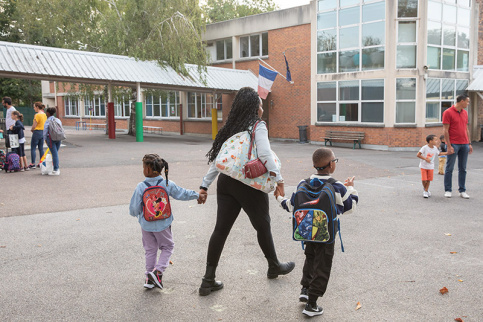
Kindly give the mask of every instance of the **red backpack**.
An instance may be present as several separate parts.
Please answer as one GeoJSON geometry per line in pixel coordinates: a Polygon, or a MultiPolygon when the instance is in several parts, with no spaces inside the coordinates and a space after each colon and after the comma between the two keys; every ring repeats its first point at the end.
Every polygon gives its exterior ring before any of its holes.
{"type": "Polygon", "coordinates": [[[144,217],[146,221],[154,221],[166,219],[171,216],[171,210],[168,193],[164,187],[159,185],[163,180],[161,179],[153,186],[146,181],[144,182],[147,186],[143,193],[142,200],[144,217]]]}

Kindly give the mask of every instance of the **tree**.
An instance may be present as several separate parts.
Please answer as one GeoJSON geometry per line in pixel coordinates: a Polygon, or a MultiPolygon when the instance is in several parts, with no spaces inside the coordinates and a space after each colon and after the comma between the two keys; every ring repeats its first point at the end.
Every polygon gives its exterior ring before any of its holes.
{"type": "Polygon", "coordinates": [[[262,13],[276,10],[279,7],[271,0],[242,0],[241,4],[238,0],[207,0],[206,5],[202,6],[207,24],[208,23],[212,23],[229,20],[262,13]]]}

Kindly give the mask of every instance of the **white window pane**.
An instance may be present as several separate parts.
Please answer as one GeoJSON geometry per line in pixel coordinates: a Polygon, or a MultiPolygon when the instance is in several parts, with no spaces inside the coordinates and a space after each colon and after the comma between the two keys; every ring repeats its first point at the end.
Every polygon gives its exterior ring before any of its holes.
{"type": "Polygon", "coordinates": [[[318,13],[317,20],[317,29],[322,29],[333,28],[337,26],[337,20],[336,11],[329,11],[331,12],[327,12],[319,14],[318,13]]]}
{"type": "Polygon", "coordinates": [[[440,103],[438,102],[427,102],[426,105],[426,122],[430,123],[433,122],[439,122],[439,107],[440,103]]]}
{"type": "Polygon", "coordinates": [[[428,78],[426,84],[426,98],[429,99],[437,99],[437,100],[441,99],[440,86],[441,81],[440,79],[436,79],[428,78]]]}
{"type": "Polygon", "coordinates": [[[396,67],[399,68],[415,68],[416,66],[416,46],[411,45],[405,46],[407,45],[398,45],[397,48],[397,58],[396,67]]]}
{"type": "Polygon", "coordinates": [[[372,122],[383,123],[384,107],[384,103],[382,102],[363,102],[361,108],[361,121],[364,122],[372,122]]]}
{"type": "Polygon", "coordinates": [[[318,3],[318,9],[319,11],[323,11],[336,8],[337,6],[337,0],[319,0],[318,3]]]}
{"type": "Polygon", "coordinates": [[[428,4],[428,19],[440,22],[442,18],[442,4],[437,2],[429,1],[428,4]]]}
{"type": "Polygon", "coordinates": [[[252,35],[254,36],[250,36],[250,47],[251,57],[260,56],[260,36],[258,35],[252,35]]]}
{"type": "Polygon", "coordinates": [[[317,44],[317,49],[319,52],[336,50],[337,42],[337,33],[336,29],[327,29],[329,30],[318,31],[317,44]]]}
{"type": "Polygon", "coordinates": [[[396,105],[396,123],[414,123],[415,121],[415,103],[413,102],[397,102],[396,105]]]}
{"type": "Polygon", "coordinates": [[[414,78],[399,78],[397,79],[396,80],[396,99],[399,100],[408,100],[415,99],[416,97],[416,79],[414,78]]]}
{"type": "Polygon", "coordinates": [[[458,0],[458,5],[465,6],[469,7],[470,5],[470,1],[472,0],[458,0]]]}
{"type": "Polygon", "coordinates": [[[454,70],[455,68],[455,50],[451,49],[448,49],[444,48],[443,50],[442,69],[445,70],[454,70]]]}
{"type": "Polygon", "coordinates": [[[361,87],[362,95],[361,99],[364,100],[383,100],[384,98],[384,80],[380,79],[378,80],[362,80],[361,83],[361,87]]]}
{"type": "Polygon", "coordinates": [[[240,57],[249,57],[249,37],[241,37],[240,40],[240,57]]]}
{"type": "Polygon", "coordinates": [[[455,98],[454,94],[455,92],[455,81],[452,79],[443,79],[442,82],[442,99],[449,99],[451,100],[455,98]]]}
{"type": "Polygon", "coordinates": [[[380,22],[364,24],[362,26],[362,46],[366,46],[385,45],[385,21],[380,22]]]}
{"type": "Polygon", "coordinates": [[[428,44],[439,45],[441,45],[442,28],[441,23],[428,21],[428,44]]]}
{"type": "Polygon", "coordinates": [[[467,28],[462,27],[458,27],[458,37],[457,46],[458,48],[469,49],[469,29],[467,28]]]}
{"type": "Polygon", "coordinates": [[[384,47],[377,47],[375,48],[371,48],[363,49],[362,52],[362,70],[368,70],[383,69],[384,67],[384,56],[385,54],[384,47]]]}
{"type": "Polygon", "coordinates": [[[418,0],[398,0],[398,17],[417,17],[418,11],[418,0]]]}
{"type": "Polygon", "coordinates": [[[427,51],[427,66],[431,69],[441,69],[441,48],[428,46],[427,51]]]}
{"type": "Polygon", "coordinates": [[[338,53],[334,52],[333,53],[319,54],[317,56],[317,72],[318,74],[331,73],[335,73],[336,71],[337,58],[337,54],[338,53]]]}
{"type": "Polygon", "coordinates": [[[470,24],[470,9],[458,8],[458,12],[457,21],[459,25],[465,26],[469,26],[470,24]]]}
{"type": "Polygon", "coordinates": [[[358,100],[359,100],[359,82],[360,81],[357,80],[353,81],[340,81],[339,84],[339,101],[358,100]]]}
{"type": "Polygon", "coordinates": [[[457,53],[457,71],[462,71],[467,72],[469,69],[468,65],[469,63],[469,53],[468,51],[458,50],[457,53]]]}
{"type": "Polygon", "coordinates": [[[364,22],[368,22],[377,20],[381,20],[385,19],[385,2],[376,2],[378,3],[364,4],[362,8],[362,21],[364,22]]]}
{"type": "Polygon", "coordinates": [[[345,9],[341,9],[339,12],[339,26],[343,26],[347,25],[358,24],[360,21],[360,8],[358,5],[357,7],[353,7],[345,9]]]}
{"type": "Polygon", "coordinates": [[[454,26],[444,24],[443,29],[443,45],[450,46],[455,46],[456,42],[456,30],[454,26]]]}
{"type": "Polygon", "coordinates": [[[339,40],[339,48],[342,49],[355,47],[359,47],[359,28],[357,25],[356,27],[342,28],[340,29],[339,34],[340,39],[339,40]]]}
{"type": "Polygon", "coordinates": [[[457,16],[456,11],[456,7],[451,5],[445,4],[443,4],[443,22],[447,23],[456,24],[457,16]]]}
{"type": "Polygon", "coordinates": [[[402,21],[404,22],[399,22],[398,27],[399,25],[398,32],[398,42],[416,42],[416,22],[414,21],[402,21]]]}
{"type": "Polygon", "coordinates": [[[339,72],[343,72],[358,71],[359,69],[359,51],[357,50],[355,51],[344,51],[340,52],[339,61],[339,72]]]}
{"type": "Polygon", "coordinates": [[[336,116],[336,104],[334,103],[318,103],[317,106],[317,121],[320,122],[335,122],[337,121],[336,116]]]}
{"type": "Polygon", "coordinates": [[[336,101],[336,96],[337,92],[336,87],[336,82],[318,82],[317,85],[317,101],[336,101]]]}
{"type": "Polygon", "coordinates": [[[360,0],[340,0],[340,7],[344,7],[358,4],[360,3],[360,0]]]}

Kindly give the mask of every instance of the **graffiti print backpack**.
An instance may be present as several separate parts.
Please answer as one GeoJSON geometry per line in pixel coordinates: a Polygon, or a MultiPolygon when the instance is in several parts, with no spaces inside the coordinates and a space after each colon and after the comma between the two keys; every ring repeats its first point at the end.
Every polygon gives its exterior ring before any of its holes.
{"type": "Polygon", "coordinates": [[[64,128],[56,121],[55,117],[49,122],[49,126],[48,129],[50,137],[52,141],[61,141],[66,139],[64,128]]]}
{"type": "Polygon", "coordinates": [[[0,171],[5,168],[6,160],[6,155],[4,150],[0,150],[0,171]]]}
{"type": "Polygon", "coordinates": [[[160,179],[156,184],[157,185],[152,185],[146,181],[144,182],[147,186],[143,193],[142,199],[143,207],[143,211],[144,217],[146,221],[155,221],[169,218],[171,215],[171,211],[168,193],[164,187],[159,184],[164,180],[160,179]]]}
{"type": "Polygon", "coordinates": [[[6,172],[15,172],[20,171],[20,158],[18,154],[14,152],[8,152],[6,156],[6,161],[5,168],[4,168],[6,172]]]}
{"type": "MultiPolygon", "coordinates": [[[[337,214],[335,191],[333,185],[336,181],[330,177],[325,183],[316,178],[311,180],[307,179],[303,181],[298,185],[294,198],[294,207],[292,220],[293,226],[293,238],[295,241],[308,242],[315,242],[331,244],[335,241],[335,237],[338,231],[340,236],[340,223],[337,214]]],[[[341,240],[342,251],[344,251],[342,244],[341,240]]]]}

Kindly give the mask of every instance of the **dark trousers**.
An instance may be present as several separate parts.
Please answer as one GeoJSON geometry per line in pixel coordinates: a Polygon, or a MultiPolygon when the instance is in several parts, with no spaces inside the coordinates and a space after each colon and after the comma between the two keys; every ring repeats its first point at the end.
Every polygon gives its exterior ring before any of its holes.
{"type": "Polygon", "coordinates": [[[269,209],[268,194],[250,187],[224,174],[220,174],[218,178],[217,189],[217,204],[218,202],[217,216],[215,228],[210,238],[207,257],[207,266],[217,266],[226,240],[242,208],[246,212],[252,225],[257,232],[257,237],[259,245],[265,257],[277,260],[275,249],[271,232],[269,209]]]}
{"type": "Polygon", "coordinates": [[[301,281],[301,285],[307,288],[309,295],[315,295],[319,297],[323,296],[327,288],[331,270],[334,253],[334,247],[335,243],[329,244],[311,242],[307,242],[305,245],[305,255],[306,257],[303,269],[303,276],[301,281]]]}

